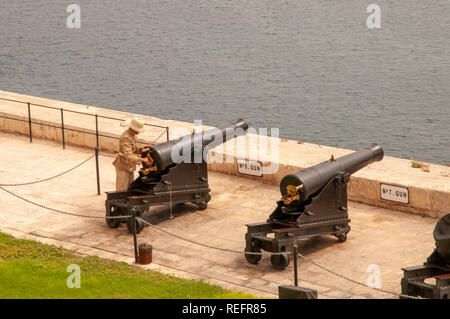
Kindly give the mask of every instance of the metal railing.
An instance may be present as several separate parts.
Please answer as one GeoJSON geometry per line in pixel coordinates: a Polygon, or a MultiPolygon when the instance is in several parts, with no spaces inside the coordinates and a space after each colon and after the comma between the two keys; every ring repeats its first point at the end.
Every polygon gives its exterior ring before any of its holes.
{"type": "MultiPolygon", "coordinates": [[[[32,143],[33,134],[32,129],[33,124],[61,129],[62,141],[63,148],[65,149],[66,144],[65,135],[65,131],[72,131],[96,136],[96,148],[100,149],[100,145],[99,137],[109,138],[114,139],[119,139],[119,137],[107,135],[99,133],[99,118],[103,119],[112,120],[123,122],[125,120],[119,118],[104,116],[92,113],[77,111],[29,102],[11,99],[4,98],[0,98],[0,100],[8,101],[27,105],[28,116],[27,120],[22,119],[8,116],[0,115],[0,118],[3,118],[28,123],[30,143],[32,143]],[[95,118],[95,134],[91,131],[87,130],[71,128],[65,127],[64,122],[64,112],[72,113],[89,116],[95,118]],[[44,108],[56,110],[60,112],[60,126],[40,122],[36,122],[32,120],[31,110],[31,106],[44,108]]],[[[154,124],[144,123],[145,126],[155,127],[160,128],[165,130],[167,140],[171,139],[169,138],[169,127],[154,124]]],[[[155,141],[159,139],[164,133],[163,132],[155,141]]]]}

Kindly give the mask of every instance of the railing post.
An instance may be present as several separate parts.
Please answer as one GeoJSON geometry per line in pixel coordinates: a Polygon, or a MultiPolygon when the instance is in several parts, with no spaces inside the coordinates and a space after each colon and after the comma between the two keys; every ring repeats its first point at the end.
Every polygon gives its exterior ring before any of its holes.
{"type": "Polygon", "coordinates": [[[295,244],[294,243],[293,248],[294,270],[294,285],[297,286],[298,286],[298,278],[297,261],[297,245],[295,244]]]}
{"type": "Polygon", "coordinates": [[[166,129],[167,141],[169,141],[170,140],[169,135],[169,127],[166,127],[166,129]]]}
{"type": "Polygon", "coordinates": [[[29,133],[30,143],[32,143],[32,128],[31,113],[31,109],[29,101],[27,104],[28,104],[28,117],[29,129],[29,133]]]}
{"type": "Polygon", "coordinates": [[[98,116],[99,115],[95,114],[96,131],[96,147],[99,148],[99,137],[98,122],[98,116]]]}
{"type": "Polygon", "coordinates": [[[63,108],[61,108],[61,121],[62,137],[63,149],[65,149],[65,138],[64,125],[64,121],[63,108]]]}
{"type": "Polygon", "coordinates": [[[99,165],[99,152],[97,147],[96,146],[95,151],[96,166],[97,182],[97,190],[99,196],[101,194],[100,185],[99,165]]]}

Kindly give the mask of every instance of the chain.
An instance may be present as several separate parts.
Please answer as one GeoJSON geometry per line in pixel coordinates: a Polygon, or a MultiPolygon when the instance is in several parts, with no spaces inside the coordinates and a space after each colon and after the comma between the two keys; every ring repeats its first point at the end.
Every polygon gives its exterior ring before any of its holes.
{"type": "Polygon", "coordinates": [[[103,216],[105,217],[100,216],[84,215],[73,213],[68,212],[53,208],[35,202],[25,198],[6,189],[1,186],[0,185],[0,189],[19,199],[20,199],[28,203],[44,209],[63,214],[68,215],[80,217],[91,218],[111,219],[126,218],[132,217],[131,215],[119,216],[103,216]]]}
{"type": "Polygon", "coordinates": [[[30,182],[21,183],[11,184],[0,184],[0,186],[11,186],[9,187],[16,186],[23,186],[28,185],[35,184],[51,180],[61,176],[72,171],[73,170],[79,167],[94,157],[96,155],[91,155],[90,157],[73,167],[69,169],[54,176],[47,178],[30,182]]]}
{"type": "MultiPolygon", "coordinates": [[[[202,243],[189,239],[168,231],[146,221],[139,217],[135,218],[150,226],[156,229],[173,237],[190,243],[195,245],[202,246],[207,248],[225,252],[240,254],[255,255],[262,255],[262,253],[260,252],[247,252],[236,250],[218,247],[202,243]]],[[[285,254],[285,252],[283,252],[277,253],[275,252],[270,254],[274,255],[278,255],[285,254]]]]}
{"type": "Polygon", "coordinates": [[[385,290],[380,288],[373,287],[369,287],[365,284],[348,277],[338,273],[323,266],[314,261],[307,257],[299,253],[297,253],[300,258],[303,259],[308,262],[333,275],[363,287],[373,289],[375,290],[383,293],[401,297],[413,299],[423,299],[421,298],[415,297],[402,294],[385,290]]]}

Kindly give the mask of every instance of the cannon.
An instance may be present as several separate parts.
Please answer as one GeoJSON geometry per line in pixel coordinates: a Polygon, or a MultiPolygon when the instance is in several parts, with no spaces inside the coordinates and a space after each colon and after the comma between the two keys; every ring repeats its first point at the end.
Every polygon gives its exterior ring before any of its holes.
{"type": "Polygon", "coordinates": [[[431,299],[450,299],[450,214],[447,214],[438,221],[434,229],[433,234],[436,246],[431,254],[424,263],[423,265],[403,268],[404,276],[401,281],[402,298],[408,298],[406,296],[421,297],[431,299]],[[435,279],[430,281],[426,279],[435,279]]]}
{"type": "Polygon", "coordinates": [[[280,184],[281,200],[277,201],[277,206],[266,222],[247,224],[247,232],[245,236],[246,245],[245,250],[245,257],[249,263],[256,264],[261,260],[261,254],[251,254],[259,253],[263,250],[272,252],[271,261],[272,266],[276,269],[282,270],[288,266],[290,261],[288,251],[295,241],[304,238],[330,234],[336,236],[341,243],[347,239],[347,234],[350,230],[347,203],[347,185],[352,174],[374,162],[383,160],[384,152],[381,146],[377,144],[373,144],[368,148],[360,150],[336,159],[332,156],[330,160],[285,176],[281,180],[280,184]]]}
{"type": "Polygon", "coordinates": [[[106,224],[111,228],[118,228],[122,223],[126,223],[129,231],[134,232],[133,219],[136,223],[136,232],[139,233],[143,228],[143,223],[136,218],[107,218],[111,216],[135,216],[139,217],[146,212],[150,211],[150,206],[167,205],[171,208],[175,205],[188,202],[196,204],[202,210],[206,209],[208,202],[211,198],[208,180],[207,162],[205,157],[208,150],[237,136],[246,134],[249,126],[244,120],[240,119],[221,128],[213,128],[200,133],[194,133],[150,147],[142,153],[142,157],[149,157],[150,165],[143,166],[139,171],[139,175],[133,182],[127,192],[107,192],[107,198],[105,202],[106,210],[106,224]]]}

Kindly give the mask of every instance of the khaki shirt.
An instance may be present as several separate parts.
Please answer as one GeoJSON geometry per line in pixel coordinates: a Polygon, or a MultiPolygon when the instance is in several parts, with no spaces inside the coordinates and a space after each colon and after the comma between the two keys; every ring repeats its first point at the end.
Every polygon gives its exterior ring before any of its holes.
{"type": "Polygon", "coordinates": [[[128,129],[122,133],[119,142],[119,153],[116,158],[112,164],[119,170],[122,170],[132,172],[136,171],[136,165],[142,164],[141,151],[137,146],[136,135],[132,133],[130,129],[128,129]]]}

